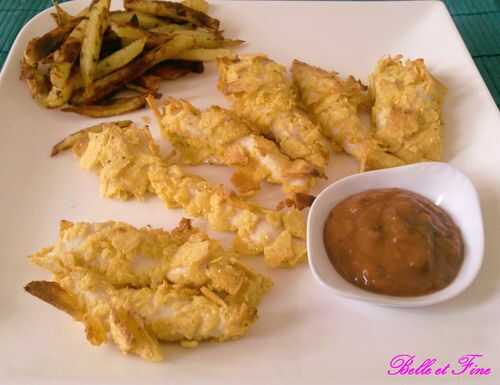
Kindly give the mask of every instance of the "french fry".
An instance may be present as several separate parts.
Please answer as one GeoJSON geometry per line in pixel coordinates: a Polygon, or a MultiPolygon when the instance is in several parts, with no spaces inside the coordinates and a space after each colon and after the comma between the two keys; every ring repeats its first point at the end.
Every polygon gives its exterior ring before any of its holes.
{"type": "Polygon", "coordinates": [[[138,39],[146,39],[146,45],[149,47],[154,47],[164,43],[170,40],[171,36],[168,36],[147,31],[138,27],[135,27],[129,24],[122,24],[114,22],[111,22],[110,25],[111,30],[121,39],[126,42],[130,42],[134,41],[138,39]]]}
{"type": "Polygon", "coordinates": [[[176,36],[168,42],[149,51],[124,67],[96,81],[91,89],[87,92],[77,92],[71,99],[71,103],[75,105],[91,104],[103,98],[121,88],[127,83],[132,81],[143,75],[148,70],[164,60],[170,59],[182,52],[193,47],[195,43],[194,39],[189,36],[176,36]]]}
{"type": "Polygon", "coordinates": [[[236,55],[232,50],[224,48],[213,49],[197,48],[196,49],[188,50],[181,53],[175,58],[188,61],[197,61],[201,62],[206,61],[213,61],[220,57],[228,57],[232,58],[236,56],[236,55]]]}
{"type": "Polygon", "coordinates": [[[66,104],[69,100],[71,96],[73,89],[69,82],[62,87],[57,87],[53,85],[46,99],[46,106],[49,108],[57,108],[62,106],[66,104]]]}
{"type": "Polygon", "coordinates": [[[37,68],[30,65],[24,60],[22,60],[21,65],[21,74],[20,79],[25,81],[32,96],[34,100],[44,107],[48,107],[46,101],[48,94],[50,90],[50,83],[48,77],[41,73],[37,68]]]}
{"type": "Polygon", "coordinates": [[[220,22],[216,19],[212,18],[204,13],[188,7],[180,3],[176,3],[167,1],[135,0],[124,0],[124,7],[128,10],[139,11],[161,17],[167,17],[173,20],[192,23],[199,26],[203,26],[218,31],[220,22]]]}
{"type": "Polygon", "coordinates": [[[25,63],[31,66],[35,66],[37,63],[60,47],[72,31],[81,20],[82,19],[74,19],[69,23],[61,27],[58,27],[52,30],[40,37],[32,39],[28,44],[24,54],[25,63]]]}
{"type": "Polygon", "coordinates": [[[55,87],[64,88],[70,76],[73,65],[79,56],[84,32],[88,21],[84,19],[76,26],[59,49],[54,52],[53,59],[54,63],[50,71],[50,78],[51,82],[55,87]]]}
{"type": "Polygon", "coordinates": [[[137,110],[138,109],[143,108],[146,102],[145,95],[141,95],[137,96],[117,98],[112,100],[110,104],[96,105],[85,105],[68,107],[62,110],[66,112],[74,112],[79,114],[95,118],[107,117],[114,116],[137,110]]]}
{"type": "Polygon", "coordinates": [[[62,8],[57,0],[53,0],[52,2],[54,7],[56,11],[56,13],[52,13],[51,15],[54,19],[56,23],[59,27],[61,27],[71,22],[73,18],[73,16],[71,15],[62,8]]]}
{"type": "Polygon", "coordinates": [[[98,63],[96,71],[96,79],[100,79],[105,76],[126,65],[129,63],[143,52],[146,43],[146,39],[142,38],[117,51],[103,59],[98,63]]]}
{"type": "Polygon", "coordinates": [[[189,23],[185,24],[177,24],[169,23],[171,24],[166,24],[156,27],[153,28],[148,31],[161,34],[170,34],[177,31],[186,30],[191,30],[195,29],[195,27],[189,23]]]}
{"type": "Polygon", "coordinates": [[[245,42],[242,40],[237,40],[225,39],[219,31],[212,31],[199,28],[201,29],[189,30],[179,30],[173,33],[173,35],[181,35],[192,36],[195,40],[196,48],[202,48],[211,49],[220,48],[235,47],[240,45],[245,42]]]}
{"type": "Polygon", "coordinates": [[[87,26],[82,43],[82,47],[80,57],[80,71],[84,85],[88,88],[94,79],[98,60],[102,44],[104,32],[108,23],[110,0],[100,0],[92,6],[89,12],[89,17],[87,26]]]}
{"type": "Polygon", "coordinates": [[[149,29],[163,26],[168,24],[167,22],[156,17],[155,16],[140,12],[120,11],[114,11],[110,13],[110,20],[115,23],[126,24],[131,23],[133,19],[137,20],[138,26],[145,29],[149,29]]]}
{"type": "Polygon", "coordinates": [[[206,14],[208,10],[209,5],[208,4],[205,0],[183,0],[181,3],[186,6],[197,11],[202,12],[206,14]]]}
{"type": "Polygon", "coordinates": [[[190,73],[201,73],[204,71],[204,67],[203,62],[199,61],[170,60],[163,62],[152,68],[149,72],[154,75],[164,80],[174,80],[190,73]]]}
{"type": "MultiPolygon", "coordinates": [[[[95,79],[98,80],[128,64],[142,53],[147,39],[140,39],[117,51],[103,59],[97,64],[95,79]]],[[[79,72],[75,74],[71,81],[74,90],[78,89],[83,87],[83,83],[79,72]]]]}
{"type": "Polygon", "coordinates": [[[106,123],[103,123],[85,128],[74,133],[59,142],[52,148],[50,156],[52,157],[55,156],[61,152],[69,149],[73,147],[78,141],[87,136],[89,132],[96,133],[101,132],[106,124],[110,124],[117,125],[122,128],[131,125],[133,122],[129,120],[123,120],[119,121],[115,121],[106,123]]]}
{"type": "Polygon", "coordinates": [[[141,87],[143,87],[149,91],[154,93],[158,91],[160,87],[160,85],[162,78],[158,76],[151,74],[147,74],[149,75],[144,75],[137,79],[137,84],[141,87]]]}

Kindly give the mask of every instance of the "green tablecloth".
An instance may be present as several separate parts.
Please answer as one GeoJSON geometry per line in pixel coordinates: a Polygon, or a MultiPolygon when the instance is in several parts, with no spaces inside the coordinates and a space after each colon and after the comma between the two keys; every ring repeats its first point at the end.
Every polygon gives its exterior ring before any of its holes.
{"type": "MultiPolygon", "coordinates": [[[[444,0],[461,34],[495,101],[500,107],[500,0],[444,0]]],[[[51,5],[51,0],[0,0],[0,69],[3,64],[10,48],[19,30],[30,18],[51,5]]]]}

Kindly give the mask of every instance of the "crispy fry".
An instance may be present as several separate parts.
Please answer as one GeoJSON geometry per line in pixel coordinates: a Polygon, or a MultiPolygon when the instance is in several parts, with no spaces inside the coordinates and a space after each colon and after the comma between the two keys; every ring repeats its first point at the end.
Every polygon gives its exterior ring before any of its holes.
{"type": "Polygon", "coordinates": [[[90,133],[95,133],[102,132],[105,124],[111,124],[116,125],[120,127],[126,127],[132,124],[133,122],[129,120],[123,120],[121,121],[116,121],[108,123],[103,123],[86,128],[76,132],[72,134],[56,144],[52,149],[50,156],[53,157],[61,152],[72,148],[76,150],[78,142],[87,140],[90,133]]]}
{"type": "Polygon", "coordinates": [[[216,106],[203,111],[198,110],[187,101],[169,98],[160,109],[156,108],[152,99],[147,101],[160,117],[159,121],[162,135],[170,141],[180,155],[182,163],[191,164],[209,163],[225,165],[235,168],[235,173],[231,180],[241,194],[248,195],[255,193],[260,187],[261,181],[266,181],[282,185],[286,194],[300,193],[307,193],[314,184],[317,173],[307,162],[300,160],[292,161],[280,151],[276,144],[260,135],[254,135],[251,127],[230,111],[216,106]]]}
{"type": "Polygon", "coordinates": [[[150,29],[150,32],[158,33],[163,34],[170,34],[177,31],[186,30],[194,30],[195,28],[196,27],[191,24],[187,23],[188,24],[177,24],[169,23],[171,24],[167,24],[163,25],[150,29]]]}
{"type": "Polygon", "coordinates": [[[87,92],[76,93],[71,99],[71,103],[75,105],[90,104],[102,99],[121,88],[127,83],[132,81],[143,75],[146,71],[163,61],[174,57],[182,51],[192,48],[194,44],[193,38],[186,36],[176,36],[171,40],[164,44],[152,50],[147,52],[143,55],[130,63],[126,66],[96,81],[93,85],[92,89],[87,92]]]}
{"type": "Polygon", "coordinates": [[[190,8],[200,12],[207,13],[209,6],[208,2],[204,0],[182,0],[182,4],[190,8]]]}
{"type": "MultiPolygon", "coordinates": [[[[143,52],[145,45],[145,39],[139,39],[106,57],[100,61],[97,65],[95,77],[98,80],[123,67],[128,64],[143,52]]],[[[71,80],[72,85],[74,90],[82,88],[83,84],[80,73],[75,73],[71,80]]]]}
{"type": "Polygon", "coordinates": [[[72,112],[95,118],[107,117],[114,116],[134,111],[143,107],[146,104],[145,95],[138,95],[140,96],[126,97],[112,99],[109,103],[101,105],[86,105],[66,107],[62,110],[66,112],[72,112]]]}
{"type": "Polygon", "coordinates": [[[167,17],[173,20],[192,23],[199,26],[203,26],[218,31],[220,22],[216,19],[210,17],[204,13],[188,7],[180,3],[176,3],[167,1],[135,0],[124,0],[124,7],[128,10],[139,11],[161,17],[167,17]]]}
{"type": "Polygon", "coordinates": [[[82,43],[82,47],[80,57],[80,73],[85,87],[89,88],[95,77],[96,68],[98,61],[103,39],[103,36],[108,24],[110,0],[100,0],[91,7],[89,14],[89,18],[82,43]]]}
{"type": "Polygon", "coordinates": [[[50,83],[48,77],[39,71],[38,68],[30,66],[23,58],[21,65],[21,74],[20,79],[25,81],[31,94],[33,99],[37,101],[41,106],[48,107],[46,99],[50,90],[50,83]]]}
{"type": "Polygon", "coordinates": [[[100,79],[105,76],[125,66],[133,60],[143,52],[146,43],[146,39],[139,39],[108,56],[101,60],[97,65],[95,78],[100,79]]]}
{"type": "Polygon", "coordinates": [[[145,29],[149,29],[166,25],[169,23],[165,21],[152,15],[140,12],[120,11],[111,11],[110,14],[110,21],[122,24],[127,24],[132,22],[132,20],[137,20],[138,26],[145,29]]]}
{"type": "Polygon", "coordinates": [[[137,27],[127,24],[122,24],[114,22],[110,22],[110,27],[115,34],[122,39],[122,41],[128,42],[132,42],[142,38],[146,42],[148,47],[154,47],[165,43],[172,38],[168,36],[147,31],[137,27]]]}
{"type": "Polygon", "coordinates": [[[145,88],[151,92],[157,92],[159,89],[162,78],[155,75],[149,74],[148,75],[144,75],[137,79],[137,84],[140,86],[145,88]]]}
{"type": "Polygon", "coordinates": [[[205,218],[214,230],[236,233],[234,246],[238,253],[245,255],[258,255],[263,253],[266,262],[273,267],[289,267],[304,261],[306,257],[305,238],[305,222],[303,214],[294,208],[288,207],[281,211],[265,209],[224,191],[221,186],[215,185],[198,176],[187,174],[177,166],[168,165],[160,158],[158,146],[154,142],[149,131],[132,126],[123,128],[115,125],[106,125],[101,132],[82,135],[73,145],[76,155],[80,157],[81,168],[94,170],[99,173],[101,184],[101,194],[106,197],[121,199],[137,198],[142,199],[149,191],[157,194],[167,207],[182,207],[192,216],[205,218]]]}
{"type": "Polygon", "coordinates": [[[65,87],[70,77],[73,65],[78,58],[80,51],[83,37],[87,24],[87,20],[82,20],[74,29],[59,49],[54,52],[53,60],[54,62],[50,72],[50,79],[52,84],[56,87],[60,89],[65,87]]]}
{"type": "Polygon", "coordinates": [[[313,123],[301,108],[298,97],[284,67],[274,62],[265,56],[248,56],[230,59],[226,57],[218,59],[219,75],[218,88],[233,101],[233,106],[236,113],[247,120],[264,135],[274,138],[278,143],[283,153],[294,159],[304,159],[314,166],[322,176],[330,156],[330,149],[327,141],[322,134],[319,127],[313,123]]]}
{"type": "Polygon", "coordinates": [[[24,54],[25,63],[31,66],[35,66],[38,62],[60,47],[72,31],[81,20],[81,18],[75,18],[69,23],[61,27],[58,27],[52,30],[40,37],[32,39],[28,44],[24,54]]]}
{"type": "Polygon", "coordinates": [[[188,50],[182,53],[177,56],[178,59],[194,61],[213,61],[221,57],[227,57],[232,58],[237,57],[233,50],[223,48],[211,49],[198,48],[194,49],[188,50]]]}
{"type": "Polygon", "coordinates": [[[174,80],[190,73],[203,73],[204,69],[203,62],[199,61],[172,60],[167,60],[159,64],[152,68],[149,72],[154,75],[159,77],[164,80],[174,80]]]}
{"type": "Polygon", "coordinates": [[[60,6],[58,1],[57,0],[53,0],[52,2],[55,9],[56,9],[56,13],[52,13],[51,15],[54,19],[59,28],[71,22],[73,18],[73,17],[60,6]]]}

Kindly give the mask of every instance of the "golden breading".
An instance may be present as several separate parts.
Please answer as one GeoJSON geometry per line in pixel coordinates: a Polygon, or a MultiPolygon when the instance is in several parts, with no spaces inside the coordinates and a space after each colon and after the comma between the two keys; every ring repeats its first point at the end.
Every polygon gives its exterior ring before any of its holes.
{"type": "Polygon", "coordinates": [[[442,104],[446,91],[446,87],[433,77],[425,66],[423,59],[409,60],[403,63],[402,56],[398,55],[393,58],[389,57],[381,59],[369,79],[370,93],[375,102],[372,111],[372,119],[375,126],[375,137],[393,154],[407,163],[423,161],[440,161],[442,156],[442,104]]]}
{"type": "Polygon", "coordinates": [[[271,266],[293,266],[306,259],[305,234],[305,221],[302,212],[293,207],[286,207],[282,210],[269,210],[225,192],[222,186],[213,184],[198,176],[185,173],[180,167],[167,164],[158,154],[158,150],[148,130],[131,125],[126,127],[110,124],[102,126],[100,133],[93,127],[87,136],[84,131],[80,133],[80,138],[73,140],[73,147],[82,165],[88,165],[84,160],[91,159],[92,168],[99,174],[101,182],[101,191],[105,197],[116,198],[133,196],[142,197],[137,191],[141,185],[140,192],[152,191],[160,197],[167,207],[184,209],[192,216],[205,218],[214,230],[221,231],[236,232],[235,249],[242,254],[258,255],[263,253],[266,261],[271,266]],[[281,245],[286,241],[286,252],[277,249],[275,243],[279,241],[281,245]],[[117,186],[121,187],[111,189],[107,186],[117,186]]]}
{"type": "Polygon", "coordinates": [[[160,361],[163,357],[158,341],[177,342],[191,344],[207,340],[223,341],[240,337],[246,333],[249,327],[257,319],[257,309],[244,302],[231,304],[226,303],[209,289],[198,290],[173,286],[165,281],[155,288],[145,287],[139,289],[131,288],[117,288],[112,285],[101,275],[82,268],[76,268],[64,275],[56,275],[55,282],[37,281],[29,283],[25,288],[29,293],[47,302],[68,313],[76,320],[84,323],[88,341],[96,345],[107,342],[109,338],[115,343],[123,353],[131,353],[151,361],[160,361]]]}
{"type": "Polygon", "coordinates": [[[301,97],[303,103],[320,126],[324,135],[331,140],[334,148],[342,150],[359,160],[361,170],[393,167],[404,164],[400,159],[386,151],[374,138],[370,128],[363,124],[359,115],[359,110],[368,107],[370,103],[366,87],[351,76],[346,79],[341,79],[336,72],[329,72],[296,60],[292,64],[292,75],[301,97]]]}
{"type": "Polygon", "coordinates": [[[203,286],[216,292],[218,296],[231,303],[244,301],[253,306],[257,306],[263,296],[272,285],[270,280],[252,271],[236,261],[230,253],[223,249],[219,242],[209,238],[204,232],[192,227],[189,220],[183,219],[177,228],[170,233],[159,229],[144,228],[138,229],[125,223],[117,222],[93,223],[61,221],[58,239],[54,246],[45,248],[31,256],[32,262],[56,274],[61,275],[78,268],[85,268],[102,274],[109,283],[118,287],[130,286],[137,288],[145,286],[156,287],[166,281],[182,286],[198,288],[203,286]]]}
{"type": "Polygon", "coordinates": [[[274,142],[260,135],[256,135],[248,124],[239,118],[231,111],[215,106],[203,111],[199,110],[185,100],[168,99],[162,107],[158,108],[153,98],[148,98],[148,102],[157,115],[160,124],[162,135],[168,139],[179,153],[183,163],[190,164],[208,163],[231,166],[237,170],[231,179],[241,195],[249,195],[256,192],[260,187],[261,181],[265,180],[270,183],[281,184],[286,193],[307,193],[315,183],[316,170],[303,160],[291,160],[281,152],[274,142]]]}
{"type": "Polygon", "coordinates": [[[285,68],[264,56],[244,56],[237,58],[218,58],[219,77],[218,88],[233,101],[234,110],[238,115],[247,120],[262,134],[275,139],[283,153],[294,159],[303,159],[309,162],[323,175],[330,156],[328,143],[321,133],[319,127],[313,123],[300,107],[296,91],[287,75],[285,68]]]}

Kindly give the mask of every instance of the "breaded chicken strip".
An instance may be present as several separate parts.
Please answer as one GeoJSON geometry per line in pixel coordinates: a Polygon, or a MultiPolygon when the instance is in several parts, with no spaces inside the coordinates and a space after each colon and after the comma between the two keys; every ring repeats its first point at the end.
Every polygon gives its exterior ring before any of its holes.
{"type": "Polygon", "coordinates": [[[296,91],[287,75],[286,69],[265,56],[244,56],[237,58],[218,58],[219,77],[218,88],[233,101],[234,110],[238,115],[247,120],[258,129],[261,134],[272,138],[279,144],[281,151],[293,159],[302,159],[308,161],[323,175],[330,156],[328,142],[321,133],[319,127],[313,123],[300,107],[296,91]]]}
{"type": "Polygon", "coordinates": [[[206,163],[231,166],[237,169],[231,180],[241,195],[249,195],[259,190],[261,181],[265,180],[270,183],[281,184],[285,193],[307,193],[313,186],[317,172],[309,163],[302,160],[291,160],[281,152],[274,142],[260,135],[253,134],[249,125],[244,121],[238,118],[233,112],[216,106],[200,111],[188,102],[183,100],[168,99],[162,107],[157,107],[154,98],[148,98],[148,103],[157,116],[161,129],[162,135],[169,140],[181,156],[181,162],[188,164],[197,164],[206,163]]]}
{"type": "Polygon", "coordinates": [[[433,77],[426,67],[423,59],[402,61],[402,56],[398,55],[393,58],[389,57],[381,59],[369,79],[369,91],[375,102],[372,112],[372,119],[375,126],[375,137],[386,147],[388,151],[407,163],[423,161],[439,161],[442,157],[442,104],[446,91],[446,87],[433,77]]]}
{"type": "Polygon", "coordinates": [[[207,340],[224,341],[240,337],[247,332],[249,326],[256,320],[257,314],[256,308],[245,303],[228,304],[208,289],[197,290],[172,286],[165,281],[156,288],[145,287],[140,289],[128,288],[114,288],[102,275],[80,268],[76,268],[67,274],[55,277],[55,282],[37,281],[30,283],[24,288],[31,294],[70,314],[76,320],[82,322],[85,326],[87,338],[93,345],[99,345],[111,339],[123,353],[131,353],[151,361],[160,361],[163,357],[158,340],[190,345],[207,340]]]}
{"type": "Polygon", "coordinates": [[[378,141],[374,139],[370,128],[363,124],[359,115],[359,109],[367,107],[370,103],[366,87],[361,82],[356,80],[351,76],[346,79],[340,78],[337,73],[324,70],[296,60],[292,64],[292,75],[297,86],[303,103],[320,126],[324,135],[331,140],[334,148],[342,150],[359,160],[361,171],[373,169],[393,167],[404,164],[400,159],[384,150],[378,141]]]}
{"type": "Polygon", "coordinates": [[[58,239],[54,246],[45,248],[31,256],[32,262],[56,274],[61,275],[78,268],[84,268],[100,273],[111,284],[118,287],[130,286],[138,288],[145,286],[156,287],[166,281],[182,286],[197,288],[204,286],[213,291],[227,302],[231,303],[243,301],[253,306],[257,306],[263,296],[272,285],[270,280],[242,265],[228,252],[224,250],[218,241],[209,238],[204,232],[192,227],[189,220],[183,219],[177,228],[170,233],[159,229],[144,228],[138,229],[125,223],[115,222],[93,223],[61,221],[58,239]]]}
{"type": "Polygon", "coordinates": [[[158,148],[148,130],[139,128],[133,125],[123,127],[113,124],[103,124],[99,133],[94,127],[87,133],[83,131],[79,133],[81,139],[73,140],[71,146],[57,145],[65,148],[72,147],[80,158],[82,168],[93,169],[100,175],[102,196],[113,198],[141,197],[148,191],[155,192],[168,208],[182,208],[192,216],[205,218],[214,230],[237,233],[234,243],[235,250],[240,254],[253,255],[263,254],[266,261],[270,266],[279,267],[293,266],[306,259],[305,237],[305,219],[300,209],[310,204],[309,196],[297,194],[295,202],[281,210],[265,209],[232,194],[226,193],[222,186],[213,184],[198,176],[185,173],[180,167],[169,164],[160,157],[158,148]]]}

